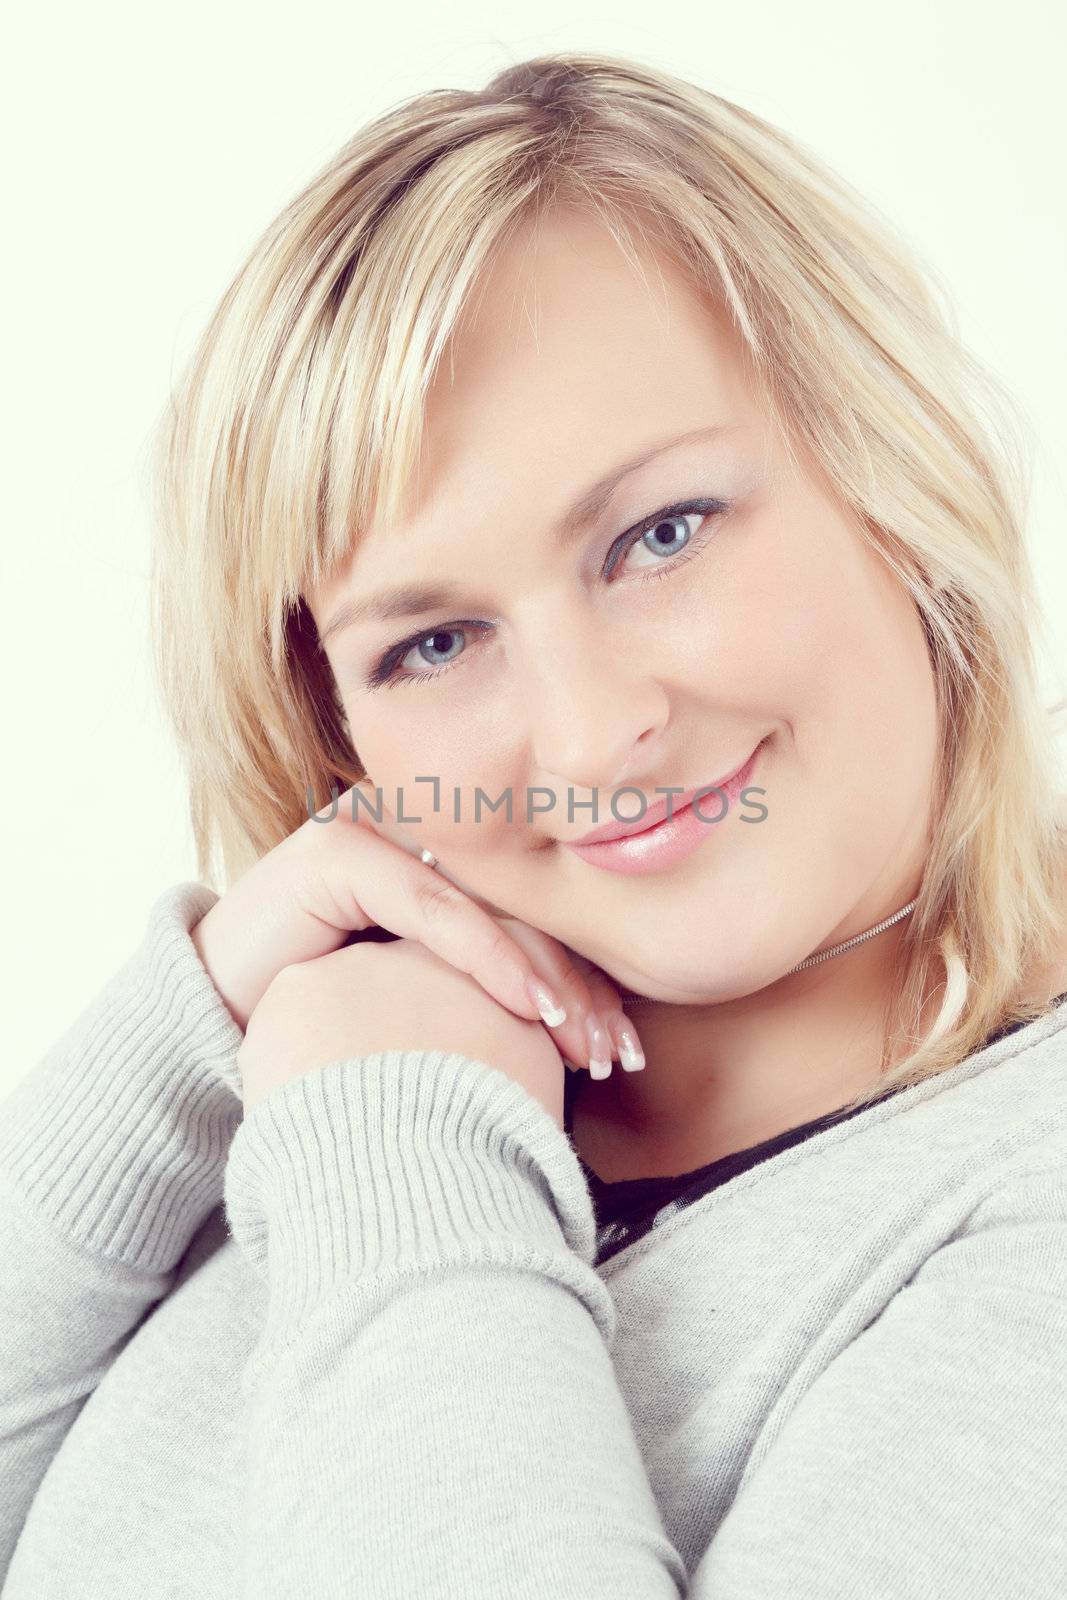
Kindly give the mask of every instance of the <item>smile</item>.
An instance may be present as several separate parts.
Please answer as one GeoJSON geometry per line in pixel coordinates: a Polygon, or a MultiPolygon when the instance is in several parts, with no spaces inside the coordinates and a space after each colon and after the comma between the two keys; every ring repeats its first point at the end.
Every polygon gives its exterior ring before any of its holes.
{"type": "MultiPolygon", "coordinates": [[[[762,745],[762,740],[743,766],[718,785],[705,785],[693,793],[699,797],[697,810],[691,800],[664,819],[648,824],[647,820],[608,825],[591,831],[582,842],[567,842],[564,847],[592,865],[622,874],[643,874],[662,870],[694,852],[711,832],[716,821],[725,819],[728,808],[751,780],[762,745]],[[603,837],[614,832],[616,837],[603,837]]],[[[654,809],[666,809],[669,796],[654,809]]]]}

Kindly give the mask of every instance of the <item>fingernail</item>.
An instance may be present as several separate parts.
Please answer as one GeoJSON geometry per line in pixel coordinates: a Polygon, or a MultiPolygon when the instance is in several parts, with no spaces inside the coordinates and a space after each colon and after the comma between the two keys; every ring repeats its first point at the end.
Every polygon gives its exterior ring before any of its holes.
{"type": "Polygon", "coordinates": [[[625,1071],[635,1071],[644,1069],[646,1063],[644,1054],[639,1042],[631,1027],[627,1024],[618,1028],[616,1035],[619,1048],[619,1059],[625,1071]]]}
{"type": "Polygon", "coordinates": [[[589,1073],[593,1079],[605,1079],[611,1074],[612,1062],[607,1032],[595,1014],[591,1014],[586,1017],[586,1032],[589,1043],[589,1073]]]}
{"type": "Polygon", "coordinates": [[[549,987],[537,977],[530,977],[526,983],[526,991],[536,1006],[545,1024],[549,1026],[558,1026],[566,1020],[567,1013],[549,987]]]}

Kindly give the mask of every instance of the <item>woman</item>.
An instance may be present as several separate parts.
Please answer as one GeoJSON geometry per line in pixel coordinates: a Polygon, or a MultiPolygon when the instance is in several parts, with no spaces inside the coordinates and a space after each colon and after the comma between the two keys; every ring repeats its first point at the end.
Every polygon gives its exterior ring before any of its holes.
{"type": "Polygon", "coordinates": [[[163,430],[155,619],[162,679],[187,758],[201,873],[230,885],[178,884],[156,900],[142,946],[11,1098],[3,1139],[3,1600],[105,1595],[825,1596],[1050,1596],[1062,1592],[1067,1055],[1067,861],[1053,747],[1033,668],[1034,597],[1011,452],[979,419],[990,394],[904,250],[848,189],[761,120],[693,85],[620,58],[560,54],[509,68],[479,93],[441,91],[404,104],[360,133],[263,234],[210,323],[163,430]]]}

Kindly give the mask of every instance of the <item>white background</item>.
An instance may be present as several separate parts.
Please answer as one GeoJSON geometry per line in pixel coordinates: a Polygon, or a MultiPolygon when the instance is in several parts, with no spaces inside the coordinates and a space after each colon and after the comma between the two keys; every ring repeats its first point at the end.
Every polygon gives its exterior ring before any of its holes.
{"type": "Polygon", "coordinates": [[[1047,613],[1046,700],[1067,692],[1067,560],[1063,545],[1067,248],[1063,179],[1063,8],[1054,0],[982,8],[969,0],[901,0],[879,8],[844,0],[745,0],[745,4],[499,4],[286,4],[80,5],[22,8],[5,28],[3,305],[7,523],[3,536],[5,765],[3,790],[5,1031],[0,1096],[28,1071],[139,941],[149,906],[166,885],[197,876],[177,760],[147,669],[147,579],[151,535],[145,449],[173,376],[255,236],[323,161],[365,121],[403,97],[434,87],[478,87],[504,65],[537,53],[579,47],[629,55],[691,78],[780,124],[831,163],[902,227],[953,294],[966,341],[1006,379],[1029,419],[1035,459],[1030,541],[1047,613]]]}

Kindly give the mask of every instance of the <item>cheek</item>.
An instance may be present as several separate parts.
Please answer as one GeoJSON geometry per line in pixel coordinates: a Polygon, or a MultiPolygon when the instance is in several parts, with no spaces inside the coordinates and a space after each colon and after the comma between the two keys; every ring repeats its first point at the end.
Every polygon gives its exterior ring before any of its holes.
{"type": "Polygon", "coordinates": [[[758,514],[731,527],[720,550],[712,552],[659,614],[655,639],[647,640],[649,661],[656,661],[666,681],[698,695],[710,714],[766,723],[786,719],[803,701],[816,702],[831,674],[829,631],[836,626],[841,607],[841,579],[835,572],[814,572],[778,519],[758,514]]]}
{"type": "Polygon", "coordinates": [[[797,621],[782,629],[790,653],[795,705],[835,746],[844,769],[870,763],[884,780],[886,768],[898,764],[915,768],[923,764],[936,737],[937,710],[934,675],[920,618],[912,601],[874,554],[863,551],[831,570],[798,578],[794,588],[797,621]]]}
{"type": "Polygon", "coordinates": [[[874,554],[848,545],[839,563],[793,572],[789,604],[780,608],[781,627],[767,654],[768,670],[784,674],[779,705],[790,728],[797,817],[790,830],[795,842],[802,833],[810,845],[821,839],[836,869],[858,881],[881,854],[892,855],[900,842],[911,838],[928,813],[938,757],[938,712],[935,681],[921,622],[912,601],[874,554]]]}
{"type": "Polygon", "coordinates": [[[507,835],[507,814],[504,806],[494,813],[488,805],[512,787],[512,815],[517,825],[523,813],[523,795],[509,751],[514,741],[514,729],[508,742],[507,730],[459,708],[447,689],[438,696],[430,685],[409,685],[380,693],[397,697],[384,707],[348,709],[350,727],[360,730],[354,746],[373,783],[380,788],[385,811],[417,827],[418,842],[437,851],[460,852],[502,841],[507,835]],[[475,801],[479,788],[482,792],[479,820],[475,820],[475,801]]]}
{"type": "Polygon", "coordinates": [[[702,684],[705,703],[759,717],[785,730],[786,763],[779,773],[798,812],[787,831],[828,828],[862,857],[877,836],[894,837],[924,803],[933,780],[938,734],[935,683],[922,625],[912,600],[874,551],[832,505],[816,496],[800,495],[786,507],[765,509],[717,566],[702,628],[694,614],[684,616],[689,682],[702,684]]]}
{"type": "Polygon", "coordinates": [[[705,654],[715,661],[715,679],[743,700],[754,694],[785,720],[830,728],[847,726],[856,739],[878,741],[891,728],[904,727],[911,717],[927,717],[932,706],[933,679],[923,631],[914,604],[876,553],[830,503],[813,494],[799,494],[788,506],[772,509],[736,547],[734,557],[719,570],[704,632],[705,654]]]}

